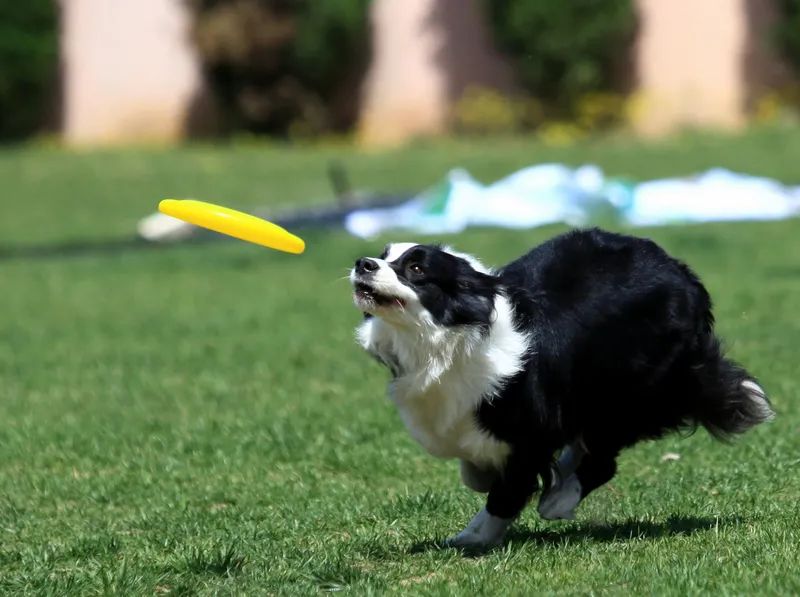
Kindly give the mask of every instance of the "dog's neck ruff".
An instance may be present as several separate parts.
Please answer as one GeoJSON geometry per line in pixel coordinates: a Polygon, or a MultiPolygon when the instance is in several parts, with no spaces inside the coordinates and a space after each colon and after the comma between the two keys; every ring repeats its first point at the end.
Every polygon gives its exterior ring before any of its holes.
{"type": "Polygon", "coordinates": [[[490,327],[466,326],[443,327],[436,324],[428,314],[423,314],[417,326],[399,326],[375,317],[366,320],[358,329],[358,340],[362,346],[392,370],[394,378],[390,385],[390,394],[412,436],[435,456],[461,458],[477,465],[500,467],[510,448],[478,427],[474,413],[483,400],[490,400],[508,378],[522,370],[529,345],[529,337],[515,329],[512,307],[507,297],[499,293],[495,298],[494,314],[490,327]]]}

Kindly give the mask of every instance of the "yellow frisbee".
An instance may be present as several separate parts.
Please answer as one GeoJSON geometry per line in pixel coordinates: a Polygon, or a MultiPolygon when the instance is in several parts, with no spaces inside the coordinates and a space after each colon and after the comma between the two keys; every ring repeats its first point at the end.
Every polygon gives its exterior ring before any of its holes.
{"type": "Polygon", "coordinates": [[[165,199],[160,202],[158,207],[160,212],[198,226],[242,240],[289,253],[299,254],[304,252],[305,244],[303,240],[277,225],[252,215],[217,205],[200,201],[190,200],[165,199]]]}

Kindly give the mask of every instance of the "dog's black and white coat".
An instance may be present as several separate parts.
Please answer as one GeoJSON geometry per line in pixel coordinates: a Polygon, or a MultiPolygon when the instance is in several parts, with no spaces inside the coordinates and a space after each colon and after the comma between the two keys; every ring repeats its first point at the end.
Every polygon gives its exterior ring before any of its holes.
{"type": "Polygon", "coordinates": [[[656,438],[669,431],[702,425],[720,439],[741,433],[774,415],[762,388],[742,367],[723,357],[713,327],[710,296],[695,274],[651,241],[595,230],[580,230],[553,238],[498,271],[489,270],[473,257],[442,247],[406,243],[389,245],[379,258],[360,258],[351,273],[355,304],[366,315],[356,334],[361,345],[391,371],[390,395],[411,435],[434,456],[460,459],[462,480],[470,489],[488,493],[486,505],[449,544],[469,548],[497,544],[543,481],[545,489],[539,501],[539,514],[548,519],[571,518],[582,498],[614,477],[618,452],[640,440],[656,438]]]}

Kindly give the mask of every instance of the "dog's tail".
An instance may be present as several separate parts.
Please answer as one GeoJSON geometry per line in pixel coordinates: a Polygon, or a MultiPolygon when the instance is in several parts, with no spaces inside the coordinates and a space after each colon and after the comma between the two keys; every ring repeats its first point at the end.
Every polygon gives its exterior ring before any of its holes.
{"type": "Polygon", "coordinates": [[[774,417],[774,412],[764,389],[743,367],[723,356],[719,340],[711,333],[707,333],[703,341],[702,357],[693,369],[700,386],[700,398],[696,415],[698,420],[716,439],[729,440],[734,436],[745,432],[751,428],[774,417]]]}

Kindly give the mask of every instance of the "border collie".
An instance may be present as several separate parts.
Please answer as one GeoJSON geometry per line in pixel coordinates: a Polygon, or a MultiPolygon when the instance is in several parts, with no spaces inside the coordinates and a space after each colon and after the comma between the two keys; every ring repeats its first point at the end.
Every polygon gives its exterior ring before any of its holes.
{"type": "Polygon", "coordinates": [[[570,519],[581,500],[614,477],[619,451],[643,440],[702,425],[718,439],[728,439],[774,416],[763,388],[747,371],[721,354],[720,342],[714,332],[710,296],[696,275],[651,241],[594,229],[573,231],[551,239],[501,269],[492,271],[473,257],[444,247],[409,243],[389,244],[379,258],[359,258],[350,274],[355,304],[365,315],[356,333],[359,344],[392,372],[389,393],[411,435],[433,456],[460,459],[462,481],[468,488],[488,494],[485,506],[448,544],[459,547],[488,547],[502,542],[505,532],[543,482],[538,511],[544,519],[570,519]]]}

